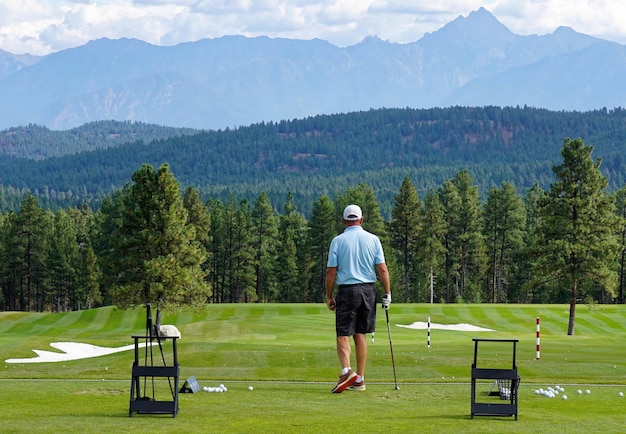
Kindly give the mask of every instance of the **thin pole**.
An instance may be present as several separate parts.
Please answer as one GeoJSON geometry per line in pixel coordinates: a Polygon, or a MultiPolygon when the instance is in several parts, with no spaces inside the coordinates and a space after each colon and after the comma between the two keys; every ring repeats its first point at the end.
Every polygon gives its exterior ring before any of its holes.
{"type": "Polygon", "coordinates": [[[536,317],[536,360],[540,360],[540,317],[536,317]]]}
{"type": "Polygon", "coordinates": [[[390,347],[392,362],[394,377],[395,386],[395,390],[399,390],[396,374],[395,363],[393,351],[391,335],[390,330],[390,326],[388,310],[389,309],[385,309],[387,324],[387,325],[390,347]]]}

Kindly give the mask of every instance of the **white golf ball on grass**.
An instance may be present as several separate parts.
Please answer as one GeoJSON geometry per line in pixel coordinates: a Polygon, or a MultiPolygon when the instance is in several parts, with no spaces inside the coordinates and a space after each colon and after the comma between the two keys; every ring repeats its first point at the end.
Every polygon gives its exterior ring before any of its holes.
{"type": "Polygon", "coordinates": [[[253,386],[249,386],[248,389],[249,391],[253,391],[254,390],[253,386]]]}

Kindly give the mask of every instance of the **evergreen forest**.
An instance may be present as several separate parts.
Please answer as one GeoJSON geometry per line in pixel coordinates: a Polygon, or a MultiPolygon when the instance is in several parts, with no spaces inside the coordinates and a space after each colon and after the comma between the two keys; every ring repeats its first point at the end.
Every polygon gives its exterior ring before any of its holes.
{"type": "Polygon", "coordinates": [[[520,193],[537,184],[546,190],[553,180],[552,165],[560,159],[559,152],[565,138],[580,139],[594,147],[594,154],[602,158],[602,174],[607,177],[609,190],[616,191],[626,182],[626,167],[623,163],[626,134],[626,111],[620,108],[580,112],[559,112],[527,107],[451,107],[426,109],[382,109],[263,123],[214,131],[198,131],[168,128],[132,122],[98,121],[70,131],[52,131],[33,125],[0,132],[0,210],[17,212],[23,199],[31,193],[44,208],[53,210],[87,205],[96,211],[105,198],[123,187],[138,168],[147,163],[157,168],[166,162],[182,186],[193,186],[204,199],[212,198],[227,201],[231,195],[252,202],[264,191],[274,207],[281,211],[289,191],[299,211],[310,219],[313,203],[322,195],[333,197],[362,182],[374,189],[385,220],[390,218],[395,194],[405,177],[409,177],[422,195],[439,187],[462,169],[470,172],[483,201],[491,188],[510,181],[520,193]]]}
{"type": "Polygon", "coordinates": [[[373,187],[362,181],[331,197],[321,193],[310,206],[310,218],[299,209],[292,192],[286,192],[281,210],[274,207],[265,191],[252,200],[232,194],[225,200],[214,197],[204,199],[194,186],[182,187],[167,162],[156,168],[146,163],[136,169],[124,186],[104,198],[98,210],[87,206],[46,209],[32,193],[25,196],[17,210],[0,214],[0,299],[3,310],[46,311],[69,311],[113,304],[125,308],[151,302],[161,309],[209,303],[323,302],[327,254],[331,239],[342,231],[341,212],[350,202],[362,206],[365,229],[381,237],[392,280],[393,302],[472,303],[570,303],[570,333],[574,332],[575,304],[624,303],[626,252],[626,185],[612,193],[600,158],[595,157],[595,148],[580,139],[564,139],[561,144],[559,160],[551,167],[552,181],[546,190],[537,183],[521,193],[509,180],[490,187],[482,199],[472,173],[463,168],[423,195],[407,175],[394,192],[388,219],[383,216],[381,204],[373,187]]]}

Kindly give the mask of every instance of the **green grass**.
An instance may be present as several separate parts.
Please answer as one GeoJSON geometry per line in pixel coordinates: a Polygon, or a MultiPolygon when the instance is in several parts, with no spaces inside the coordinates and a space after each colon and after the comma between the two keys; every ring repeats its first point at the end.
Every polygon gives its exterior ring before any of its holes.
{"type": "MultiPolygon", "coordinates": [[[[183,334],[178,346],[182,380],[194,374],[202,386],[225,384],[229,392],[181,394],[179,416],[139,415],[128,417],[132,351],[89,359],[57,363],[7,364],[4,359],[34,357],[33,349],[54,351],[50,342],[72,341],[112,347],[132,344],[131,334],[141,334],[145,325],[144,309],[124,311],[108,308],[63,314],[0,312],[0,396],[3,412],[2,432],[176,432],[388,432],[577,432],[623,432],[623,414],[626,407],[626,397],[618,398],[618,391],[626,392],[626,307],[613,305],[577,306],[576,335],[567,337],[568,305],[459,305],[393,304],[389,313],[399,391],[395,391],[385,316],[380,311],[374,345],[370,343],[365,393],[330,394],[339,369],[334,342],[334,316],[321,304],[278,304],[270,305],[211,305],[199,312],[187,311],[164,315],[163,324],[175,324],[183,334]],[[470,373],[474,347],[472,337],[519,339],[516,357],[522,381],[519,392],[519,421],[509,417],[470,417],[470,373]],[[431,331],[431,348],[426,348],[427,332],[394,326],[427,320],[429,316],[434,324],[466,323],[496,330],[492,332],[431,331]],[[565,387],[568,400],[550,399],[534,394],[535,389],[558,385],[565,387]],[[535,360],[535,317],[541,317],[541,360],[535,360]],[[576,389],[590,389],[591,394],[577,395],[576,389]]],[[[480,346],[479,365],[509,367],[512,357],[509,345],[480,346]]],[[[479,382],[481,399],[498,401],[485,395],[491,382],[479,382]]]]}

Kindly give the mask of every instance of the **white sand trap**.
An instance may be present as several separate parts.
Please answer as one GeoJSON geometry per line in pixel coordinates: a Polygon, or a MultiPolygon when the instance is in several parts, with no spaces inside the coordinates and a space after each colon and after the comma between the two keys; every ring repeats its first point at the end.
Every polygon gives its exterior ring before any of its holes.
{"type": "MultiPolygon", "coordinates": [[[[495,330],[480,327],[464,323],[452,324],[441,324],[431,323],[430,326],[431,329],[448,330],[458,331],[481,332],[486,332],[493,331],[495,330]]],[[[396,325],[399,327],[422,330],[428,328],[428,322],[415,322],[409,325],[396,325]]]]}
{"type": "MultiPolygon", "coordinates": [[[[33,350],[37,355],[37,357],[29,358],[17,358],[4,360],[7,363],[32,363],[57,362],[75,360],[102,356],[134,349],[134,344],[116,348],[102,347],[84,343],[64,342],[54,342],[49,345],[63,352],[60,353],[42,350],[33,350]]],[[[140,343],[139,347],[145,347],[146,343],[140,343]]]]}

